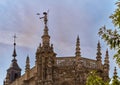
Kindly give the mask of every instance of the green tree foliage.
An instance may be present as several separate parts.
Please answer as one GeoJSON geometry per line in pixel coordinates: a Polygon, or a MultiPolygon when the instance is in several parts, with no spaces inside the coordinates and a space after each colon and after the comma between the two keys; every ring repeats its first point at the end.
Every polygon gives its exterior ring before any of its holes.
{"type": "Polygon", "coordinates": [[[113,31],[110,29],[106,29],[105,25],[104,27],[103,27],[99,29],[99,33],[98,34],[103,38],[101,39],[105,39],[103,40],[108,43],[106,44],[109,45],[111,49],[115,49],[117,51],[114,56],[115,60],[116,58],[116,62],[120,67],[120,35],[116,29],[113,31]]]}
{"type": "Polygon", "coordinates": [[[120,81],[116,78],[112,80],[112,84],[109,85],[120,85],[120,81]]]}
{"type": "Polygon", "coordinates": [[[116,50],[116,54],[114,56],[115,60],[116,58],[116,62],[120,67],[120,33],[119,35],[120,31],[120,1],[119,1],[116,3],[117,7],[114,13],[115,14],[113,14],[109,17],[111,18],[115,28],[116,27],[118,28],[114,30],[108,29],[107,30],[105,26],[104,26],[100,28],[98,33],[101,37],[101,38],[105,40],[106,43],[107,41],[107,45],[109,45],[111,49],[112,49],[116,50]]]}
{"type": "Polygon", "coordinates": [[[100,76],[98,76],[96,71],[94,71],[90,72],[87,78],[86,85],[120,85],[120,80],[118,76],[117,77],[116,66],[114,70],[114,75],[110,84],[109,81],[105,82],[104,82],[100,76]]]}
{"type": "Polygon", "coordinates": [[[87,78],[86,85],[108,85],[104,83],[102,79],[102,78],[97,75],[96,71],[91,71],[93,72],[90,72],[87,78]]]}
{"type": "Polygon", "coordinates": [[[115,4],[117,5],[117,9],[115,10],[114,14],[113,14],[109,17],[111,18],[113,23],[115,27],[119,27],[120,29],[120,0],[115,4]]]}

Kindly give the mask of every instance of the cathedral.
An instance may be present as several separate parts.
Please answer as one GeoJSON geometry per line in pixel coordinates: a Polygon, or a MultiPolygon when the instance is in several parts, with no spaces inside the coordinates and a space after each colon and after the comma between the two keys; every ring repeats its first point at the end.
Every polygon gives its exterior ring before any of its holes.
{"type": "Polygon", "coordinates": [[[46,12],[43,13],[44,16],[42,17],[44,20],[44,31],[42,37],[42,41],[38,47],[36,51],[35,62],[35,64],[33,68],[30,68],[30,63],[29,56],[27,56],[26,60],[25,71],[25,72],[22,76],[21,73],[21,69],[18,64],[17,61],[16,44],[15,40],[16,36],[14,36],[14,42],[13,59],[12,59],[10,67],[7,70],[6,76],[3,85],[84,85],[86,84],[86,80],[89,73],[90,72],[94,70],[101,76],[104,81],[108,81],[109,79],[109,59],[108,50],[106,50],[105,58],[104,60],[104,64],[102,63],[101,50],[100,42],[98,42],[97,46],[96,59],[90,59],[82,57],[81,54],[80,42],[79,35],[76,40],[76,44],[75,55],[71,56],[61,57],[57,57],[55,51],[54,53],[54,49],[53,44],[50,44],[50,36],[48,32],[48,28],[47,23],[48,21],[46,12]]]}

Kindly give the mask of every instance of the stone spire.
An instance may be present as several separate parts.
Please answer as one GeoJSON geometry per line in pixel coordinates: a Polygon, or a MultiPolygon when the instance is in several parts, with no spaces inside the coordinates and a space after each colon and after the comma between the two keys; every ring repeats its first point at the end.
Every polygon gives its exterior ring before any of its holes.
{"type": "Polygon", "coordinates": [[[25,65],[26,69],[25,67],[25,72],[28,72],[30,69],[30,63],[29,56],[27,56],[26,61],[26,67],[25,65]]]}
{"type": "Polygon", "coordinates": [[[119,85],[120,84],[118,75],[117,74],[117,70],[115,66],[114,70],[113,79],[112,80],[112,84],[110,85],[119,85]]]}
{"type": "Polygon", "coordinates": [[[97,51],[96,55],[98,56],[96,56],[97,62],[96,60],[97,64],[97,68],[99,69],[102,69],[102,59],[101,54],[102,56],[100,43],[99,40],[97,46],[97,51]]]}
{"type": "Polygon", "coordinates": [[[106,56],[104,61],[104,65],[109,65],[109,59],[108,48],[106,51],[106,56]]]}
{"type": "Polygon", "coordinates": [[[44,29],[44,33],[42,37],[43,46],[49,46],[50,38],[49,33],[48,35],[48,30],[47,21],[48,21],[47,17],[47,13],[45,12],[43,12],[44,17],[43,17],[39,18],[42,19],[43,18],[44,20],[44,25],[45,25],[44,29]]]}
{"type": "Polygon", "coordinates": [[[76,72],[81,72],[82,71],[83,63],[81,60],[81,56],[80,47],[80,41],[79,36],[77,36],[76,45],[75,60],[75,64],[74,62],[75,66],[74,64],[75,68],[74,66],[76,72]]]}
{"type": "Polygon", "coordinates": [[[12,62],[15,63],[17,63],[16,56],[17,56],[16,49],[16,37],[17,39],[16,35],[13,36],[14,40],[14,45],[13,43],[14,47],[13,54],[12,53],[13,58],[12,62]]]}
{"type": "Polygon", "coordinates": [[[26,61],[25,71],[26,75],[26,79],[27,81],[30,77],[30,63],[29,56],[27,56],[26,61]]]}
{"type": "Polygon", "coordinates": [[[102,64],[101,55],[102,55],[101,50],[100,41],[98,41],[97,48],[97,54],[96,52],[97,57],[96,58],[98,62],[99,60],[102,64]]]}
{"type": "Polygon", "coordinates": [[[80,40],[78,35],[76,42],[76,52],[75,53],[76,57],[81,57],[80,46],[80,40]]]}
{"type": "Polygon", "coordinates": [[[104,81],[110,80],[109,79],[109,59],[108,48],[106,51],[106,55],[105,56],[103,68],[104,74],[104,79],[103,77],[104,81]]]}
{"type": "Polygon", "coordinates": [[[114,71],[113,79],[114,77],[114,79],[118,77],[117,74],[117,70],[115,66],[114,71]]]}

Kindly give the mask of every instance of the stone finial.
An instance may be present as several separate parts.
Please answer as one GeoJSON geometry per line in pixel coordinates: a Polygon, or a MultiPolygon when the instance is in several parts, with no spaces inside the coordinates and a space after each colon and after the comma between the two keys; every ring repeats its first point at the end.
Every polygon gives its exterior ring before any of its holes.
{"type": "Polygon", "coordinates": [[[101,55],[102,55],[101,50],[100,41],[98,41],[97,48],[97,54],[96,52],[97,57],[96,58],[98,62],[99,60],[102,64],[101,55]]]}
{"type": "Polygon", "coordinates": [[[30,63],[29,56],[27,56],[26,61],[26,65],[25,72],[28,72],[30,69],[30,63]]]}
{"type": "Polygon", "coordinates": [[[81,56],[80,47],[80,40],[78,35],[76,42],[76,50],[75,55],[76,57],[80,57],[81,56]]]}
{"type": "Polygon", "coordinates": [[[117,70],[115,66],[114,71],[114,73],[113,78],[117,78],[118,77],[117,74],[117,70]]]}
{"type": "Polygon", "coordinates": [[[109,59],[108,48],[106,51],[105,61],[104,59],[104,64],[110,65],[109,64],[109,59]]]}

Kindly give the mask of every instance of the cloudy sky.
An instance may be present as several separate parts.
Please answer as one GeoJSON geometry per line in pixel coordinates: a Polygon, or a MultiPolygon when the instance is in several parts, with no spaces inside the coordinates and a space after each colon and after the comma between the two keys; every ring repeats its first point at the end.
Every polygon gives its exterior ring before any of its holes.
{"type": "MultiPolygon", "coordinates": [[[[80,37],[81,47],[81,52],[83,57],[85,57],[95,59],[96,55],[97,44],[98,40],[100,40],[102,49],[102,56],[104,60],[105,55],[105,51],[108,47],[106,45],[103,40],[101,40],[97,33],[100,27],[104,26],[105,24],[107,28],[109,28],[113,29],[114,28],[109,17],[114,11],[116,7],[115,4],[116,0],[64,0],[13,0],[15,1],[7,0],[0,0],[0,81],[2,85],[2,83],[6,75],[6,71],[9,67],[12,59],[13,45],[13,35],[16,34],[17,36],[17,58],[19,66],[22,68],[22,74],[24,73],[25,63],[26,56],[29,55],[30,57],[31,63],[31,67],[33,67],[35,63],[35,53],[38,46],[41,41],[41,37],[43,33],[43,21],[39,20],[39,16],[36,15],[36,13],[40,12],[40,16],[44,16],[41,14],[45,11],[49,10],[48,18],[49,20],[48,24],[49,28],[49,33],[51,37],[51,41],[54,45],[55,52],[57,53],[57,56],[74,56],[75,50],[75,44],[77,35],[81,36],[80,37]]],[[[109,50],[110,60],[110,77],[111,77],[113,73],[113,69],[115,65],[115,62],[112,57],[113,57],[114,51],[109,50]]]]}

